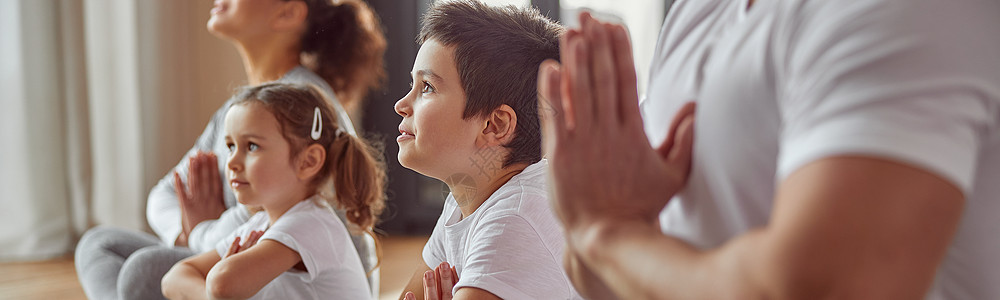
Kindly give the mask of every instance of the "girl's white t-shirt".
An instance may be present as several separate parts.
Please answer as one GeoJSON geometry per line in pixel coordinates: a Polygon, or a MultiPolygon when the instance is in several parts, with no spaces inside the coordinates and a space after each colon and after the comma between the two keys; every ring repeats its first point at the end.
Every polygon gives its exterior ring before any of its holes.
{"type": "Polygon", "coordinates": [[[244,241],[251,231],[265,230],[260,240],[274,240],[298,252],[308,272],[292,269],[283,273],[269,283],[250,299],[371,299],[365,272],[346,228],[330,208],[318,197],[314,196],[295,205],[268,227],[269,216],[265,211],[258,212],[226,238],[218,242],[215,250],[223,258],[237,235],[244,241]]]}
{"type": "Polygon", "coordinates": [[[664,232],[704,249],[717,247],[749,230],[769,224],[776,188],[787,176],[808,163],[836,155],[869,156],[904,163],[940,176],[965,193],[965,209],[959,227],[939,268],[927,299],[1000,299],[1000,217],[1000,87],[1000,2],[979,0],[872,0],[832,1],[784,0],[757,1],[748,9],[748,0],[677,0],[667,16],[652,64],[648,95],[641,104],[646,133],[652,145],[659,145],[666,137],[673,115],[686,101],[697,101],[693,164],[687,187],[668,204],[660,217],[664,232]]]}
{"type": "Polygon", "coordinates": [[[546,179],[546,159],[529,166],[498,189],[473,213],[464,219],[453,195],[449,194],[442,213],[423,251],[423,259],[432,270],[445,261],[456,268],[459,279],[453,291],[466,287],[478,288],[489,292],[503,299],[581,299],[571,284],[562,267],[565,239],[559,222],[553,213],[547,200],[546,179]]]}

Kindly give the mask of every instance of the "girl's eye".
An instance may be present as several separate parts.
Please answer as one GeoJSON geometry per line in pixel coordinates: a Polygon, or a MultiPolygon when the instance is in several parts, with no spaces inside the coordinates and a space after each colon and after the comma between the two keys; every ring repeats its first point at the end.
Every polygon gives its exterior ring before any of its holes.
{"type": "Polygon", "coordinates": [[[234,143],[226,143],[226,145],[230,153],[232,153],[236,151],[234,143]]]}
{"type": "Polygon", "coordinates": [[[255,151],[260,147],[256,144],[254,143],[249,143],[248,146],[248,150],[251,151],[255,151]]]}
{"type": "Polygon", "coordinates": [[[423,81],[422,84],[422,88],[421,92],[425,94],[428,93],[430,93],[435,91],[434,87],[430,85],[427,81],[423,81]]]}

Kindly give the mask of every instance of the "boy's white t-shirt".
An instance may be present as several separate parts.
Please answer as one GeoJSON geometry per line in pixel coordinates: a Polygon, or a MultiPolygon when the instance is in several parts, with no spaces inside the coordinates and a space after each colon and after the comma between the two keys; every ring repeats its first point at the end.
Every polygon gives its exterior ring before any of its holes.
{"type": "Polygon", "coordinates": [[[485,290],[503,299],[581,299],[571,284],[562,267],[565,240],[561,225],[551,210],[547,197],[545,168],[547,160],[541,160],[514,176],[489,197],[476,211],[464,219],[453,195],[447,196],[442,214],[423,250],[424,261],[432,270],[444,261],[455,267],[459,279],[453,291],[463,287],[472,287],[485,290]]]}
{"type": "Polygon", "coordinates": [[[641,104],[646,133],[654,146],[664,140],[675,112],[687,101],[697,101],[694,159],[688,187],[671,201],[660,216],[664,232],[703,248],[714,248],[739,235],[768,223],[777,186],[792,172],[811,162],[837,155],[858,155],[887,159],[921,168],[955,184],[966,196],[964,216],[926,298],[933,299],[1000,299],[1000,183],[1000,2],[980,0],[867,0],[839,1],[776,0],[758,1],[747,11],[748,0],[678,0],[665,21],[652,65],[648,95],[641,104]]]}
{"type": "Polygon", "coordinates": [[[215,249],[221,257],[225,256],[234,239],[238,236],[245,240],[251,231],[265,230],[259,241],[270,239],[278,242],[298,252],[308,272],[292,269],[283,273],[269,283],[250,299],[370,299],[372,296],[369,290],[366,274],[346,228],[330,208],[322,202],[322,198],[314,197],[295,205],[268,227],[269,217],[267,213],[262,211],[255,214],[228,237],[217,244],[215,249]]]}

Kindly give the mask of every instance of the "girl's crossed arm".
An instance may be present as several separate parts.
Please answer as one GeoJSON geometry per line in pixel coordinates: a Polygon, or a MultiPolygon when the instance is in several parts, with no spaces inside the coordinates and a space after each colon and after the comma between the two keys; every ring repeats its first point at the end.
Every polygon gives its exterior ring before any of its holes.
{"type": "MultiPolygon", "coordinates": [[[[214,250],[183,260],[172,268],[163,279],[163,291],[165,296],[172,299],[243,299],[252,297],[271,281],[300,262],[301,258],[297,252],[276,241],[264,240],[254,245],[244,245],[241,250],[238,238],[231,247],[228,256],[223,259],[214,250]]],[[[255,240],[252,235],[251,240],[255,240]]]]}
{"type": "Polygon", "coordinates": [[[179,262],[172,267],[164,276],[161,283],[162,294],[169,299],[207,299],[206,286],[206,276],[212,267],[222,259],[215,251],[209,251],[204,253],[190,257],[179,262]]]}

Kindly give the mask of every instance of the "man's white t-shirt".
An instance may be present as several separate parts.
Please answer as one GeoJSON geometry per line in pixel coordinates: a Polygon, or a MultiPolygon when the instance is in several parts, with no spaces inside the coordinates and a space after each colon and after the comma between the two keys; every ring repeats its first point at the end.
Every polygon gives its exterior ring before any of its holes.
{"type": "Polygon", "coordinates": [[[860,155],[892,160],[927,170],[954,184],[966,195],[965,208],[960,224],[927,298],[932,299],[1000,299],[1000,130],[1000,0],[865,0],[843,1],[758,0],[748,9],[748,0],[677,0],[666,18],[652,66],[648,94],[641,104],[646,133],[654,147],[663,142],[674,114],[686,101],[697,101],[694,158],[689,185],[669,203],[660,216],[664,232],[703,248],[713,248],[753,228],[768,224],[776,188],[793,171],[811,162],[837,155],[860,155]]]}
{"type": "Polygon", "coordinates": [[[228,237],[217,244],[215,249],[221,257],[225,256],[234,239],[239,235],[244,241],[252,231],[266,230],[259,240],[273,240],[290,248],[299,254],[307,272],[294,269],[284,272],[261,289],[252,299],[371,299],[372,295],[369,290],[366,274],[346,228],[343,223],[319,197],[314,197],[296,204],[280,217],[269,227],[269,215],[263,211],[255,214],[228,237]]]}
{"type": "Polygon", "coordinates": [[[562,228],[551,209],[547,199],[546,160],[541,160],[514,176],[489,197],[475,212],[463,219],[455,198],[450,193],[445,202],[444,209],[423,251],[423,259],[432,270],[445,261],[456,268],[459,280],[452,291],[465,287],[472,287],[485,290],[503,299],[581,299],[565,274],[562,266],[565,241],[562,228]]]}

